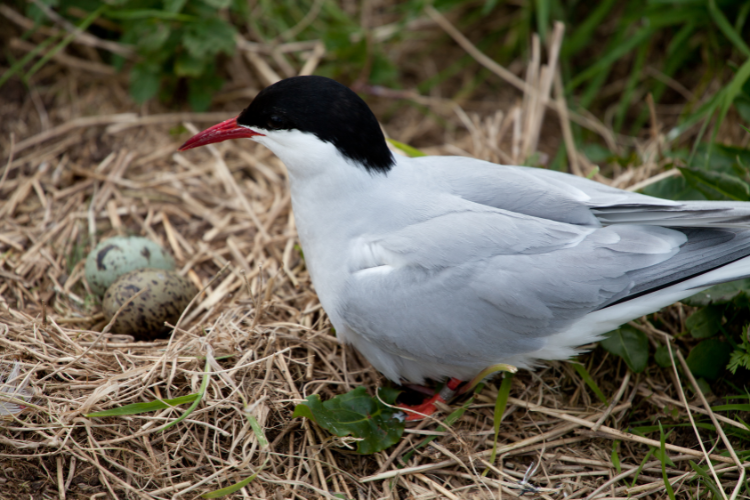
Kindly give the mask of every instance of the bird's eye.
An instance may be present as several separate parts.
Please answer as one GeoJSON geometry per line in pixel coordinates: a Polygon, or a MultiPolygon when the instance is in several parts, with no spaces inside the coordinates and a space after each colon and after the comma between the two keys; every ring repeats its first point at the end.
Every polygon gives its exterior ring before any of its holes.
{"type": "Polygon", "coordinates": [[[269,116],[267,125],[269,129],[277,129],[281,128],[285,125],[285,121],[283,117],[276,114],[274,114],[269,116]]]}

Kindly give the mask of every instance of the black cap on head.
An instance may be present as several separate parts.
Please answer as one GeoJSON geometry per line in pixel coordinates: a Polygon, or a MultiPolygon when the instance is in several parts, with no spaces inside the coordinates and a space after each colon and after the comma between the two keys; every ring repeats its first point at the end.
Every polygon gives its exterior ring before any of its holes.
{"type": "Polygon", "coordinates": [[[321,140],[332,144],[346,157],[362,164],[367,171],[386,173],[396,162],[389,150],[377,120],[365,102],[349,88],[329,78],[318,76],[299,76],[282,80],[262,90],[237,118],[237,123],[244,126],[269,130],[297,130],[314,134],[321,140]]]}

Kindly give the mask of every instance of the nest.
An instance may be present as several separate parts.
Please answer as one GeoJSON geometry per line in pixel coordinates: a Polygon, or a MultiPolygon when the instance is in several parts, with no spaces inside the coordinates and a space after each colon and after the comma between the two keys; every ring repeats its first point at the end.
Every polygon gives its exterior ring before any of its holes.
{"type": "MultiPolygon", "coordinates": [[[[602,403],[568,363],[546,363],[539,370],[515,375],[499,432],[495,461],[490,461],[495,443],[494,414],[498,386],[491,381],[453,425],[440,423],[451,407],[408,428],[397,446],[371,456],[356,455],[348,439],[335,438],[308,420],[291,418],[294,406],[313,393],[327,399],[362,385],[372,392],[386,382],[359,354],[337,342],[312,286],[299,249],[283,165],[269,151],[251,142],[225,143],[184,154],[175,151],[188,133],[232,116],[228,113],[134,113],[118,86],[93,83],[71,100],[57,99],[54,111],[42,113],[33,94],[22,104],[4,101],[4,116],[16,116],[17,137],[2,137],[6,160],[0,181],[0,402],[6,410],[0,442],[0,498],[18,498],[23,493],[38,498],[193,498],[258,474],[235,498],[515,498],[530,492],[537,498],[663,498],[666,477],[676,491],[687,491],[695,474],[688,462],[704,463],[708,453],[726,488],[733,488],[740,476],[733,458],[699,450],[693,426],[671,432],[664,446],[671,461],[664,466],[652,451],[661,447],[658,437],[629,431],[630,426],[686,422],[712,414],[699,399],[688,402],[675,373],[654,368],[632,377],[623,363],[597,348],[580,360],[608,400],[602,403]],[[150,342],[104,333],[106,322],[83,276],[83,257],[99,241],[112,235],[147,235],[173,253],[180,272],[203,290],[169,339],[150,342]],[[198,393],[208,365],[210,374],[201,403],[185,420],[164,429],[184,412],[184,406],[126,417],[89,418],[84,415],[134,403],[168,399],[198,393]],[[269,442],[264,446],[247,415],[256,419],[269,442]],[[415,451],[407,463],[400,462],[408,451],[415,451]]],[[[543,73],[537,52],[525,84],[540,90],[535,96],[480,116],[449,105],[449,113],[468,130],[425,150],[433,154],[468,154],[495,161],[516,162],[536,151],[545,109],[551,102],[554,67],[543,73]]],[[[659,166],[652,160],[610,182],[620,187],[649,181],[659,166]]],[[[405,140],[424,124],[421,118],[386,127],[391,136],[405,140]]],[[[579,174],[597,175],[590,163],[573,149],[571,164],[579,174]]],[[[565,135],[568,115],[564,101],[556,100],[561,135],[565,135]]],[[[665,322],[679,325],[684,316],[679,308],[666,312],[665,322]]],[[[607,136],[607,131],[591,118],[574,117],[607,136]]],[[[656,342],[664,336],[652,328],[647,331],[656,342]]],[[[425,104],[442,106],[447,104],[425,98],[425,104]]],[[[724,417],[722,425],[741,425],[724,417]]]]}

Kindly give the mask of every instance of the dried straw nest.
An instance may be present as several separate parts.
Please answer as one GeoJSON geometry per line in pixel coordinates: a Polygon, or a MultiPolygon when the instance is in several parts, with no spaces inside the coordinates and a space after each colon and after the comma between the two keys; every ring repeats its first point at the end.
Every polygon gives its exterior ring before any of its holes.
{"type": "MultiPolygon", "coordinates": [[[[372,391],[385,381],[357,353],[338,344],[314,292],[299,251],[283,166],[266,150],[249,142],[227,143],[182,155],[175,150],[186,134],[175,127],[212,124],[231,115],[222,113],[137,115],[118,108],[117,88],[93,85],[75,99],[59,101],[44,117],[50,124],[38,133],[29,121],[38,96],[21,103],[3,102],[4,116],[15,116],[16,139],[0,138],[7,160],[0,177],[0,373],[4,408],[23,378],[34,395],[22,412],[5,417],[0,438],[0,498],[191,498],[258,474],[235,498],[515,498],[529,491],[537,498],[664,498],[664,473],[679,494],[695,475],[687,461],[706,462],[691,426],[673,431],[665,447],[673,463],[664,468],[651,452],[660,442],[628,431],[634,423],[689,422],[687,415],[713,414],[698,400],[686,403],[676,374],[656,368],[632,377],[622,363],[598,349],[582,360],[610,402],[600,402],[568,363],[551,363],[516,376],[500,431],[496,461],[491,463],[496,386],[489,384],[458,422],[439,431],[444,412],[409,427],[401,444],[372,456],[356,455],[347,441],[332,437],[309,421],[291,418],[293,406],[311,393],[328,398],[361,385],[372,391]],[[182,273],[204,290],[171,339],[146,343],[103,333],[104,320],[83,279],[83,256],[100,239],[117,234],[141,234],[171,250],[182,273]],[[128,404],[182,396],[199,391],[207,357],[212,374],[202,403],[188,418],[162,432],[159,428],[181,415],[184,406],[136,416],[90,419],[85,414],[128,404]],[[257,419],[271,444],[262,447],[245,414],[257,419]],[[410,449],[417,450],[407,465],[399,460],[410,449]],[[438,436],[428,446],[417,447],[425,436],[438,436]]],[[[448,154],[462,151],[497,161],[514,161],[535,149],[553,81],[544,79],[537,60],[527,78],[544,98],[529,98],[485,119],[455,110],[469,132],[427,152],[448,154]]],[[[727,489],[737,484],[739,469],[732,458],[713,454],[714,467],[727,489]]],[[[659,167],[647,161],[642,168],[629,170],[613,182],[621,187],[647,180],[659,167]]],[[[398,139],[407,136],[423,123],[416,120],[388,131],[398,139]]],[[[678,326],[685,316],[678,307],[664,314],[678,326]]],[[[573,157],[578,172],[591,172],[584,156],[573,157]]],[[[567,116],[563,100],[556,103],[564,131],[567,116]]],[[[701,429],[703,439],[717,440],[719,436],[701,429]]],[[[655,343],[663,334],[647,329],[655,343]]],[[[724,417],[721,425],[740,425],[724,417]]]]}

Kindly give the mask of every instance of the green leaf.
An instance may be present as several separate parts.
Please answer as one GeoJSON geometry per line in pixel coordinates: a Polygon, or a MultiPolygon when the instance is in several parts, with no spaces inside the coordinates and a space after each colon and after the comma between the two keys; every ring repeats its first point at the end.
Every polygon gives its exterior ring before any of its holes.
{"type": "Polygon", "coordinates": [[[142,103],[150,99],[156,95],[159,89],[161,80],[159,72],[159,68],[149,64],[141,63],[134,65],[130,73],[130,93],[132,98],[138,103],[142,103]]]}
{"type": "Polygon", "coordinates": [[[697,377],[702,377],[709,380],[715,380],[721,375],[728,363],[732,349],[730,344],[719,340],[715,338],[710,338],[701,342],[691,350],[686,360],[689,367],[693,374],[697,377]]]}
{"type": "Polygon", "coordinates": [[[177,56],[174,66],[174,73],[180,77],[192,77],[196,78],[201,76],[206,68],[205,60],[197,58],[186,52],[183,52],[177,56]]]}
{"type": "Polygon", "coordinates": [[[351,436],[360,439],[357,443],[357,452],[361,454],[372,454],[385,449],[399,441],[404,429],[404,422],[395,417],[399,410],[386,406],[395,404],[398,391],[391,388],[379,388],[378,393],[379,399],[368,396],[365,387],[360,387],[322,403],[318,395],[307,396],[306,401],[295,407],[293,418],[302,417],[308,418],[338,437],[351,436]]]}
{"type": "Polygon", "coordinates": [[[192,394],[171,399],[153,401],[145,403],[139,403],[131,404],[109,410],[97,412],[85,415],[87,418],[134,415],[163,409],[195,401],[199,396],[199,394],[192,394]]]}
{"type": "Polygon", "coordinates": [[[742,345],[737,346],[731,354],[730,359],[727,365],[727,369],[731,371],[733,375],[736,374],[737,369],[742,367],[750,371],[750,340],[748,340],[748,335],[750,335],[750,325],[746,325],[742,332],[742,345]]]}
{"type": "Polygon", "coordinates": [[[707,306],[713,304],[717,305],[729,303],[739,295],[744,293],[750,290],[750,279],[744,279],[714,286],[702,292],[682,300],[683,303],[690,306],[698,307],[707,306]]]}
{"type": "Polygon", "coordinates": [[[192,108],[196,111],[205,111],[210,105],[214,94],[222,87],[224,80],[213,72],[209,71],[199,78],[189,80],[188,85],[188,100],[192,108]]]}
{"type": "Polygon", "coordinates": [[[673,176],[650,185],[644,188],[641,192],[646,195],[673,200],[706,200],[705,194],[691,186],[683,176],[673,176]]]}
{"type": "Polygon", "coordinates": [[[750,186],[746,183],[736,177],[720,172],[701,170],[685,167],[681,167],[680,170],[687,181],[697,189],[701,191],[709,200],[725,200],[750,201],[750,186]]]}
{"type": "Polygon", "coordinates": [[[167,23],[138,23],[139,31],[136,43],[136,47],[141,54],[157,52],[162,48],[169,37],[171,31],[167,23]]]}
{"type": "Polygon", "coordinates": [[[625,325],[620,328],[612,332],[608,337],[601,341],[601,345],[609,352],[618,356],[622,357],[628,366],[633,372],[638,373],[642,372],[646,367],[648,359],[648,340],[644,333],[629,325],[625,325]]]}
{"type": "Polygon", "coordinates": [[[216,18],[206,18],[189,24],[185,30],[182,37],[182,43],[189,53],[196,58],[201,59],[212,57],[221,52],[231,56],[235,47],[236,29],[223,20],[216,18]]]}
{"type": "Polygon", "coordinates": [[[668,368],[672,366],[672,362],[673,358],[670,358],[669,348],[665,345],[661,345],[655,350],[654,358],[656,362],[660,367],[664,368],[668,368]]]}
{"type": "Polygon", "coordinates": [[[688,330],[695,339],[701,339],[711,337],[720,332],[724,311],[724,307],[716,306],[707,306],[691,314],[686,320],[685,324],[688,330]]]}

